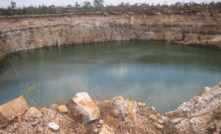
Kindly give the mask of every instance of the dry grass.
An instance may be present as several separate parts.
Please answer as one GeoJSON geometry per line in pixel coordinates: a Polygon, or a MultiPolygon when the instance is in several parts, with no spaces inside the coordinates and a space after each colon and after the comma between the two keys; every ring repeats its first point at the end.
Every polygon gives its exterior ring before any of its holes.
{"type": "MultiPolygon", "coordinates": [[[[30,107],[35,106],[33,107],[41,108],[42,106],[45,107],[50,107],[47,102],[52,99],[45,95],[43,96],[42,97],[41,92],[46,91],[47,89],[44,82],[43,83],[41,77],[42,69],[42,61],[44,57],[44,53],[43,51],[40,61],[39,66],[39,70],[38,81],[40,81],[36,84],[29,83],[26,76],[26,71],[24,63],[23,63],[24,79],[26,79],[26,83],[20,75],[16,68],[16,64],[19,64],[17,63],[13,63],[9,56],[8,58],[7,56],[8,61],[11,63],[11,67],[0,77],[0,81],[4,79],[11,71],[14,71],[22,86],[21,89],[22,92],[24,92],[23,95],[26,99],[26,100],[30,105],[30,107]]],[[[58,98],[54,103],[58,104],[62,104],[62,101],[56,89],[57,88],[53,88],[53,90],[51,90],[58,98]]],[[[0,54],[1,56],[1,52],[0,50],[0,54]]]]}

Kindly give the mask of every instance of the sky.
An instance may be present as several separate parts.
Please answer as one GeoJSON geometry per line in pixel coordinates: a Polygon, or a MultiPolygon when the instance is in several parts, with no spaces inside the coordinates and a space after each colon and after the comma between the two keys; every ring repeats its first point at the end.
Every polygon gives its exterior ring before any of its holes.
{"type": "MultiPolygon", "coordinates": [[[[41,5],[43,4],[48,6],[50,5],[61,6],[61,5],[65,6],[69,4],[74,5],[76,1],[77,2],[82,5],[84,1],[91,1],[89,2],[93,3],[93,0],[12,0],[13,1],[16,3],[17,7],[29,6],[31,5],[36,6],[41,5]]],[[[188,2],[193,1],[199,3],[203,2],[210,3],[212,1],[217,2],[220,0],[162,0],[154,0],[150,1],[144,0],[104,0],[106,5],[107,4],[110,5],[110,4],[117,5],[121,3],[122,2],[126,3],[129,2],[130,4],[139,3],[147,3],[151,4],[154,3],[155,5],[159,3],[162,4],[166,3],[165,2],[170,5],[171,4],[178,2],[176,1],[184,2],[188,2]]],[[[5,0],[0,0],[0,7],[6,7],[10,6],[11,0],[5,0]]]]}

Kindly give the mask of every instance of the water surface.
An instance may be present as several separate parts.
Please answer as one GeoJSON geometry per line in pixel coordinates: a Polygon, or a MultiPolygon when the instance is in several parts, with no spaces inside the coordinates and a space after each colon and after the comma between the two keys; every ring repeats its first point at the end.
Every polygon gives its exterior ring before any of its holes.
{"type": "Polygon", "coordinates": [[[205,86],[214,86],[221,82],[221,51],[202,48],[166,44],[162,42],[136,41],[132,42],[93,43],[92,44],[36,50],[21,54],[12,56],[2,61],[0,68],[1,72],[0,77],[0,105],[17,97],[25,92],[28,88],[33,87],[33,90],[25,97],[31,106],[32,104],[49,107],[53,103],[60,101],[65,102],[78,92],[88,92],[93,99],[109,99],[115,96],[120,96],[138,101],[144,102],[149,106],[153,106],[163,114],[164,112],[175,109],[181,102],[188,101],[196,94],[202,92],[205,86]],[[34,102],[31,102],[29,98],[33,98],[34,102]],[[40,84],[35,87],[33,85],[40,84]]]}

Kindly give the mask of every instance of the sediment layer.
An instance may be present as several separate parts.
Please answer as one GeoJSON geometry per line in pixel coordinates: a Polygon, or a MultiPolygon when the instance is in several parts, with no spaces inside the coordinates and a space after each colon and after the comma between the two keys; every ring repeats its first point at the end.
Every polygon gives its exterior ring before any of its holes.
{"type": "Polygon", "coordinates": [[[212,45],[221,48],[221,13],[215,11],[213,14],[203,11],[193,14],[175,14],[147,13],[118,13],[110,14],[106,13],[81,15],[77,14],[55,15],[37,15],[23,16],[1,17],[0,24],[0,50],[5,53],[10,53],[45,47],[76,44],[83,43],[130,40],[162,40],[174,43],[188,45],[192,44],[205,45],[212,45]]]}

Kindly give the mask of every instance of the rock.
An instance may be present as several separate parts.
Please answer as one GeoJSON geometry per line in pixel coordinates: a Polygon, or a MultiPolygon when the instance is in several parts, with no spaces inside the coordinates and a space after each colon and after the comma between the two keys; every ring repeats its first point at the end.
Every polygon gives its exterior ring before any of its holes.
{"type": "Polygon", "coordinates": [[[157,117],[153,114],[152,113],[149,117],[150,120],[155,121],[157,120],[157,117]]]}
{"type": "Polygon", "coordinates": [[[162,130],[163,130],[164,126],[160,124],[156,123],[155,126],[157,129],[162,130]]]}
{"type": "Polygon", "coordinates": [[[77,124],[75,130],[75,131],[79,133],[83,133],[85,128],[84,129],[84,125],[80,124],[77,124]]]}
{"type": "Polygon", "coordinates": [[[41,109],[41,110],[43,114],[44,115],[48,114],[50,110],[51,109],[48,109],[44,107],[42,108],[41,109]]]}
{"type": "Polygon", "coordinates": [[[137,104],[139,107],[143,107],[147,104],[143,103],[138,102],[137,104]]]}
{"type": "Polygon", "coordinates": [[[100,118],[100,111],[96,103],[92,101],[88,94],[89,93],[83,92],[82,93],[78,93],[69,100],[66,104],[67,108],[70,109],[71,114],[79,121],[85,124],[89,122],[100,118]]]}
{"type": "Polygon", "coordinates": [[[221,133],[221,129],[216,129],[216,133],[215,131],[214,134],[220,134],[221,133]]]}
{"type": "Polygon", "coordinates": [[[63,114],[66,114],[68,111],[67,107],[65,105],[61,105],[57,107],[58,111],[63,114]]]}
{"type": "Polygon", "coordinates": [[[181,122],[183,119],[184,118],[175,118],[177,119],[173,119],[172,122],[173,124],[177,124],[181,122]]]}
{"type": "Polygon", "coordinates": [[[93,131],[94,133],[98,133],[99,131],[96,127],[93,131]]]}
{"type": "Polygon", "coordinates": [[[158,121],[159,124],[164,124],[164,120],[160,119],[158,121]]]}
{"type": "Polygon", "coordinates": [[[136,116],[137,103],[133,101],[126,100],[126,101],[120,96],[116,97],[114,97],[113,100],[113,104],[114,104],[113,108],[113,112],[116,117],[120,120],[122,121],[126,119],[124,118],[126,118],[132,121],[132,122],[136,122],[136,118],[135,114],[136,116]]]}
{"type": "Polygon", "coordinates": [[[103,125],[99,124],[98,123],[97,128],[101,128],[102,126],[103,125]]]}
{"type": "Polygon", "coordinates": [[[115,116],[118,116],[116,117],[122,121],[125,120],[125,108],[124,108],[126,104],[125,105],[125,100],[120,96],[116,97],[114,97],[113,100],[114,108],[113,113],[114,111],[115,116]]]}
{"type": "Polygon", "coordinates": [[[38,127],[37,130],[38,133],[42,133],[43,131],[44,130],[40,127],[38,127]]]}
{"type": "Polygon", "coordinates": [[[219,108],[213,111],[214,118],[219,119],[221,119],[221,108],[219,108]]]}
{"type": "Polygon", "coordinates": [[[216,119],[215,121],[214,119],[214,123],[216,127],[216,129],[221,129],[221,121],[216,119]]]}
{"type": "Polygon", "coordinates": [[[15,99],[4,104],[0,106],[0,129],[3,126],[7,125],[10,121],[14,120],[14,118],[20,115],[22,115],[27,111],[28,107],[28,105],[23,96],[18,97],[20,98],[15,99]]]}
{"type": "Polygon", "coordinates": [[[79,125],[77,125],[75,131],[78,132],[81,130],[81,126],[79,125]]]}
{"type": "Polygon", "coordinates": [[[38,125],[39,121],[40,120],[36,119],[30,124],[34,127],[36,127],[38,125]]]}
{"type": "Polygon", "coordinates": [[[212,122],[208,125],[208,129],[211,130],[215,130],[216,129],[215,124],[216,123],[212,122]]]}
{"type": "Polygon", "coordinates": [[[136,122],[136,117],[135,114],[136,116],[136,112],[137,104],[135,102],[127,100],[128,108],[127,114],[126,118],[134,122],[136,122]]]}
{"type": "Polygon", "coordinates": [[[209,92],[211,89],[209,87],[205,87],[204,90],[205,92],[209,92]]]}
{"type": "Polygon", "coordinates": [[[30,107],[26,113],[25,113],[24,117],[35,118],[39,118],[43,116],[42,112],[37,109],[38,108],[32,107],[31,108],[30,107]]]}
{"type": "Polygon", "coordinates": [[[104,124],[104,121],[103,120],[99,120],[99,124],[102,125],[104,124]]]}
{"type": "Polygon", "coordinates": [[[58,106],[57,104],[52,104],[52,107],[51,105],[50,109],[55,110],[57,110],[58,106]]]}
{"type": "MultiPolygon", "coordinates": [[[[104,123],[115,130],[118,126],[120,123],[120,121],[116,118],[113,117],[109,115],[107,115],[103,117],[104,122],[103,125],[104,123]]],[[[102,123],[101,122],[101,124],[102,124],[102,123]]]]}
{"type": "Polygon", "coordinates": [[[51,130],[55,132],[57,132],[59,129],[59,125],[54,122],[50,122],[48,125],[51,130]]]}
{"type": "Polygon", "coordinates": [[[104,125],[99,133],[100,134],[114,134],[114,132],[109,126],[105,125],[104,125]]]}
{"type": "Polygon", "coordinates": [[[194,98],[187,102],[182,103],[177,109],[171,112],[166,113],[164,116],[168,117],[172,122],[172,125],[173,123],[175,129],[179,131],[179,133],[210,133],[212,129],[214,131],[212,132],[217,131],[217,127],[216,120],[219,120],[220,123],[221,114],[219,114],[219,109],[221,102],[221,89],[217,86],[213,87],[215,88],[210,88],[211,90],[210,91],[199,96],[195,96],[194,98]],[[215,126],[215,128],[212,123],[210,122],[214,122],[215,126]]]}
{"type": "Polygon", "coordinates": [[[15,130],[12,131],[16,131],[19,127],[19,125],[20,124],[16,123],[13,125],[13,129],[15,130]]]}

